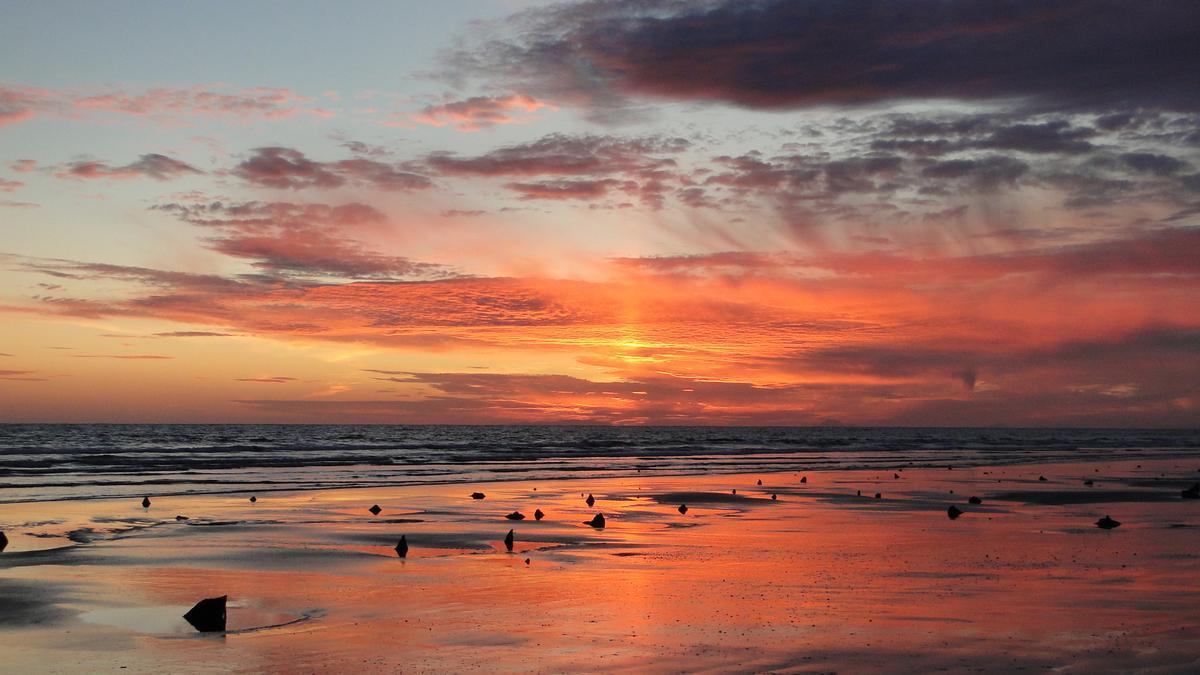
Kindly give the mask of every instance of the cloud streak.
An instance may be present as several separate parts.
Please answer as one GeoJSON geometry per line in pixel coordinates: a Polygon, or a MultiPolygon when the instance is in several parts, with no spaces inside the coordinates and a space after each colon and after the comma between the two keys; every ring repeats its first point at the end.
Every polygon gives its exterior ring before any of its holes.
{"type": "Polygon", "coordinates": [[[288,89],[263,87],[238,89],[217,85],[199,85],[185,88],[113,89],[102,91],[58,90],[0,83],[0,127],[27,121],[41,115],[52,115],[59,118],[74,119],[103,115],[150,119],[163,121],[202,118],[220,118],[244,121],[255,120],[279,120],[303,113],[323,117],[330,115],[328,111],[312,106],[312,99],[297,94],[288,89]]]}

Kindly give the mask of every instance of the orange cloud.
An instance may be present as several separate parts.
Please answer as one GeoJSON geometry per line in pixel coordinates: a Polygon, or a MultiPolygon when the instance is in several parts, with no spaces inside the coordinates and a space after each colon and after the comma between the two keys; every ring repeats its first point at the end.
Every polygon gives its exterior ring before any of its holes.
{"type": "Polygon", "coordinates": [[[1020,423],[1179,423],[1193,416],[1191,383],[1200,375],[1200,321],[1189,302],[1200,284],[1200,270],[1190,252],[1192,233],[1164,230],[1132,239],[1004,257],[803,256],[741,253],[615,261],[612,279],[591,281],[532,278],[459,278],[418,282],[282,283],[59,261],[25,261],[26,270],[47,272],[64,282],[109,279],[132,283],[128,297],[41,297],[23,311],[74,316],[163,319],[286,341],[370,346],[400,354],[454,353],[481,356],[494,365],[538,355],[573,361],[590,376],[531,373],[412,372],[378,367],[367,376],[387,381],[406,393],[401,401],[356,400],[353,387],[341,385],[320,402],[247,398],[241,404],[272,415],[321,413],[353,419],[492,421],[609,421],[804,424],[829,416],[852,422],[965,424],[1020,423]],[[1087,259],[1106,260],[1101,267],[1080,264],[1087,259]]]}

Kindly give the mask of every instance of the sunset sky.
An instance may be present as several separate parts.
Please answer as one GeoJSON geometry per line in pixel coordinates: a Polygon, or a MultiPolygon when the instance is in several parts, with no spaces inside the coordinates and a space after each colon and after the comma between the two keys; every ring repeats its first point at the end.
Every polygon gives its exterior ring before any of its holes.
{"type": "Polygon", "coordinates": [[[7,2],[0,36],[0,421],[277,422],[1195,426],[1200,425],[1200,18],[1195,1],[718,0],[555,3],[483,2],[7,2]]]}

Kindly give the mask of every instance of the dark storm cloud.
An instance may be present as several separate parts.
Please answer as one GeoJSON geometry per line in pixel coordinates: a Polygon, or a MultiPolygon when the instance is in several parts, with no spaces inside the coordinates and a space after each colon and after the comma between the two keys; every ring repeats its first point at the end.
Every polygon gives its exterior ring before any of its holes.
{"type": "Polygon", "coordinates": [[[961,0],[712,0],[705,2],[628,0],[616,2],[588,2],[542,7],[514,16],[491,37],[445,55],[452,76],[479,79],[548,99],[587,106],[598,118],[626,106],[632,96],[729,103],[750,108],[783,109],[825,104],[850,105],[909,99],[1022,100],[1038,107],[1103,109],[1133,105],[1181,110],[1200,107],[1200,51],[1196,47],[1200,15],[1193,0],[1133,3],[1122,0],[1006,0],[998,3],[961,0]]]}

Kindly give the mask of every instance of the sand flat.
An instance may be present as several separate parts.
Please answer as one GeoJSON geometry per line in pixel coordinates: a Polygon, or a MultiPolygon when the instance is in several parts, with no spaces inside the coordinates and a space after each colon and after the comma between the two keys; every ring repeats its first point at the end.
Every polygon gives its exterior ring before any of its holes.
{"type": "Polygon", "coordinates": [[[1061,668],[1071,673],[1143,668],[1159,672],[1194,672],[1200,664],[1200,503],[1160,498],[1196,472],[1190,463],[1175,460],[1072,463],[943,469],[841,471],[795,473],[605,478],[269,493],[253,505],[242,495],[158,496],[148,511],[130,499],[0,505],[0,519],[13,543],[0,557],[0,596],[14,611],[0,626],[0,648],[9,666],[27,672],[119,669],[129,672],[230,671],[511,671],[574,672],[782,671],[903,672],[1061,668]],[[186,631],[170,618],[202,597],[229,594],[231,634],[202,635],[186,631]],[[1095,495],[1111,489],[1114,501],[1054,498],[1081,490],[1084,477],[1096,479],[1095,495]],[[505,521],[505,513],[545,511],[544,521],[505,521]],[[1107,513],[1124,523],[1114,531],[1098,530],[1092,523],[1107,513]],[[392,549],[402,533],[411,547],[402,561],[392,549]],[[608,526],[598,531],[583,522],[603,512],[608,526]],[[967,512],[953,522],[944,513],[951,503],[967,512]],[[515,529],[514,553],[506,553],[502,537],[515,529]],[[1158,476],[1162,485],[1131,488],[1130,484],[1158,476]],[[690,499],[686,516],[676,510],[680,498],[690,499]],[[487,492],[487,500],[469,499],[475,488],[487,492]],[[384,509],[377,517],[365,510],[376,502],[384,509]],[[593,509],[582,500],[590,492],[598,499],[593,509]]]}

